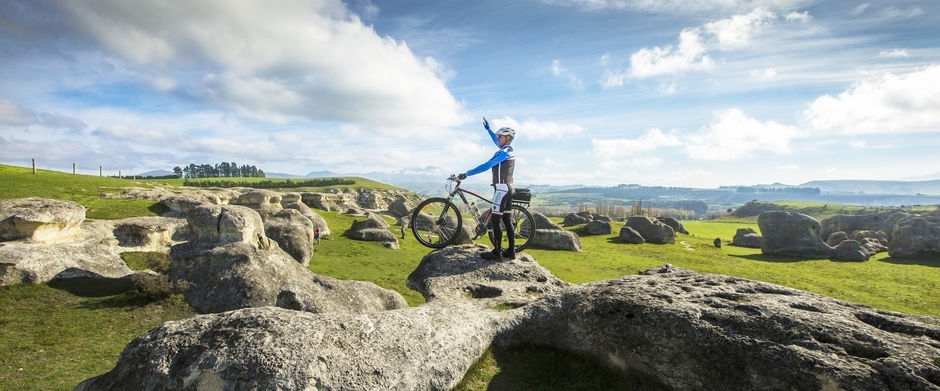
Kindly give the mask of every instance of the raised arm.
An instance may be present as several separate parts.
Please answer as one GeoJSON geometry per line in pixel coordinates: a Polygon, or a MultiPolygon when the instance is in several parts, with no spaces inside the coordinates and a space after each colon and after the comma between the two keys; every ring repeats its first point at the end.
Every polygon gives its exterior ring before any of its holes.
{"type": "Polygon", "coordinates": [[[485,129],[489,134],[492,140],[497,147],[501,147],[498,140],[498,136],[492,131],[488,122],[484,116],[483,118],[483,125],[485,129]]]}

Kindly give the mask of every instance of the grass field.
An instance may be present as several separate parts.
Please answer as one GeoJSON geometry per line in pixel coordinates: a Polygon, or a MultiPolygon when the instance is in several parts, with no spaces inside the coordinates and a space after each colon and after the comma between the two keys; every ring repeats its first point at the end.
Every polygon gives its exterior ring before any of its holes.
{"type": "MultiPolygon", "coordinates": [[[[726,245],[719,249],[711,244],[717,236],[728,242],[739,227],[757,228],[755,217],[732,220],[692,221],[682,222],[692,235],[679,235],[676,245],[627,245],[612,240],[623,223],[614,223],[614,234],[582,237],[584,253],[538,250],[525,251],[560,278],[575,283],[609,279],[668,263],[697,271],[725,274],[771,282],[883,309],[940,317],[940,257],[895,259],[881,253],[866,262],[837,262],[823,259],[811,260],[763,256],[759,250],[726,245]]],[[[68,286],[43,284],[0,287],[0,390],[67,390],[87,378],[111,369],[124,346],[132,339],[164,321],[186,318],[195,314],[178,296],[153,302],[129,292],[118,293],[108,287],[78,282],[68,286]]],[[[581,357],[531,347],[505,351],[493,349],[478,361],[458,390],[512,390],[512,384],[525,384],[527,389],[629,389],[643,379],[623,379],[581,357]]],[[[341,235],[357,217],[331,212],[320,212],[330,225],[335,240],[325,240],[316,248],[309,267],[316,273],[344,279],[366,280],[401,293],[412,306],[425,302],[419,294],[406,288],[405,279],[431,249],[420,246],[407,231],[400,250],[390,250],[377,243],[349,240],[341,235]]],[[[0,165],[0,199],[34,196],[73,200],[95,210],[95,218],[153,215],[152,203],[124,200],[103,200],[96,197],[103,192],[115,192],[126,186],[149,187],[159,182],[144,182],[42,171],[35,176],[27,169],[0,165]]],[[[166,256],[150,253],[127,253],[122,257],[135,270],[167,263],[166,256]]],[[[393,232],[400,236],[400,228],[389,218],[393,232]]]]}

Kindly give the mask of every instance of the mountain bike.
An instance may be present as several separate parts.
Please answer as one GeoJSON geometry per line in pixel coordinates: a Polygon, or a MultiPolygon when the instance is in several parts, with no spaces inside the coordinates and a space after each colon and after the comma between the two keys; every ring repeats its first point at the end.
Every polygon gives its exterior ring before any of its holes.
{"type": "MultiPolygon", "coordinates": [[[[454,243],[459,239],[474,241],[487,232],[491,243],[496,245],[490,223],[492,202],[481,195],[460,187],[461,180],[453,175],[447,179],[448,197],[437,197],[426,199],[417,206],[411,216],[410,226],[415,237],[422,245],[433,248],[442,248],[454,243]],[[482,201],[487,207],[485,212],[481,212],[476,203],[468,201],[467,194],[482,201]],[[464,228],[464,213],[468,213],[475,222],[471,226],[464,228]],[[464,206],[464,212],[452,201],[458,195],[464,206]]],[[[500,223],[504,233],[500,248],[508,247],[508,234],[514,234],[515,252],[521,252],[527,247],[536,233],[535,222],[531,214],[527,209],[531,199],[531,194],[528,189],[516,189],[512,197],[510,211],[514,229],[510,232],[500,223]]]]}

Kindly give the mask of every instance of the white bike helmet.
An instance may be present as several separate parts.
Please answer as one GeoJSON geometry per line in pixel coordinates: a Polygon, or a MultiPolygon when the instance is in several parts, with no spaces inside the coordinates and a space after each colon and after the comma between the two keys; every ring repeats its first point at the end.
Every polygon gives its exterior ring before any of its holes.
{"type": "Polygon", "coordinates": [[[514,139],[516,132],[511,128],[507,127],[503,127],[498,130],[494,133],[498,136],[501,135],[506,135],[514,139]]]}

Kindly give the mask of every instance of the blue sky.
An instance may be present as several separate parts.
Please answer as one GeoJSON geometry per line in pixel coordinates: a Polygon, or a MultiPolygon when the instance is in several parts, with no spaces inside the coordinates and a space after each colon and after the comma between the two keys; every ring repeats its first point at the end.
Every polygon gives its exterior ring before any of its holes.
{"type": "Polygon", "coordinates": [[[301,174],[324,169],[347,174],[375,171],[445,175],[468,170],[489,158],[495,150],[479,123],[483,114],[496,125],[517,128],[518,183],[614,185],[621,183],[698,187],[779,182],[797,184],[816,179],[940,179],[940,1],[681,1],[671,0],[371,1],[367,0],[131,2],[79,1],[7,1],[0,3],[0,162],[24,166],[36,157],[42,167],[69,171],[74,161],[82,172],[135,173],[190,163],[234,161],[274,172],[301,174]]]}

